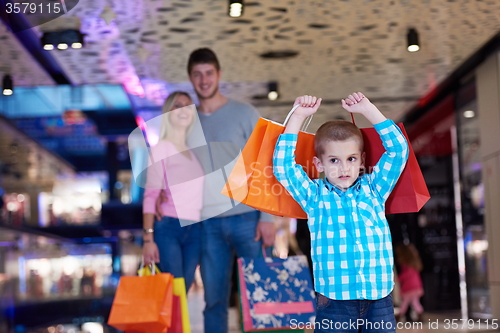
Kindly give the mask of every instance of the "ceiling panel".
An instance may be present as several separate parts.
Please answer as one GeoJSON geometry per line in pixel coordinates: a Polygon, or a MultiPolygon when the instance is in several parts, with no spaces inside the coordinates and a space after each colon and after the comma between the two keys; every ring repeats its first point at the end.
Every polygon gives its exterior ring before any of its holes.
{"type": "MultiPolygon", "coordinates": [[[[187,82],[186,63],[190,52],[199,47],[208,46],[216,51],[222,64],[224,91],[227,96],[250,102],[257,102],[263,115],[273,118],[283,118],[289,108],[281,104],[273,108],[273,103],[252,100],[254,89],[258,95],[265,92],[265,83],[271,80],[279,82],[280,100],[292,103],[296,96],[302,94],[315,94],[329,101],[336,101],[353,91],[361,91],[375,100],[385,101],[381,106],[391,118],[397,119],[420,97],[432,89],[500,29],[500,0],[312,0],[306,1],[288,0],[247,1],[242,18],[230,18],[227,14],[227,1],[215,0],[141,0],[125,2],[116,0],[82,0],[67,16],[79,17],[82,31],[87,34],[85,48],[80,50],[53,51],[54,56],[75,84],[122,83],[129,92],[140,94],[144,93],[143,80],[155,80],[165,82],[171,86],[185,86],[187,82]],[[406,52],[406,34],[409,27],[417,28],[420,36],[421,50],[415,53],[406,52]],[[288,59],[263,59],[259,55],[267,51],[294,50],[298,55],[288,59]],[[242,87],[249,87],[247,93],[242,93],[242,87]]],[[[318,122],[342,111],[339,104],[332,103],[318,115],[318,122]]],[[[62,28],[66,23],[57,21],[62,28]]]]}
{"type": "Polygon", "coordinates": [[[0,19],[0,80],[5,74],[9,74],[12,76],[14,85],[20,86],[53,85],[54,81],[52,79],[47,73],[33,58],[20,43],[14,34],[10,31],[8,29],[0,19]]]}

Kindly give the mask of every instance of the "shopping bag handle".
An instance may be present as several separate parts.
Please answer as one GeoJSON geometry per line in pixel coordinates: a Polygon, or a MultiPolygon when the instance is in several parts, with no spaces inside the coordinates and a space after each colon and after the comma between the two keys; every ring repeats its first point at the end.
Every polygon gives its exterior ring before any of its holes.
{"type": "MultiPolygon", "coordinates": [[[[266,249],[267,248],[263,245],[262,244],[261,250],[261,254],[263,258],[267,258],[266,249]]],[[[274,246],[270,246],[271,250],[271,257],[272,255],[272,251],[273,253],[274,246]]]]}
{"type": "MultiPolygon", "coordinates": [[[[154,263],[147,264],[150,268],[151,275],[155,275],[156,273],[156,268],[154,263]]],[[[143,269],[144,267],[144,260],[141,260],[141,263],[138,272],[139,272],[139,276],[142,276],[144,271],[143,269]]]]}
{"type": "MultiPolygon", "coordinates": [[[[289,119],[293,113],[300,105],[301,104],[295,104],[288,114],[283,124],[283,126],[287,127],[286,126],[289,120],[289,119]]],[[[306,130],[309,125],[311,121],[313,116],[312,115],[308,117],[307,117],[301,128],[301,131],[306,131],[306,130]]]]}
{"type": "Polygon", "coordinates": [[[355,119],[353,113],[350,113],[352,122],[355,126],[356,124],[355,119]]]}

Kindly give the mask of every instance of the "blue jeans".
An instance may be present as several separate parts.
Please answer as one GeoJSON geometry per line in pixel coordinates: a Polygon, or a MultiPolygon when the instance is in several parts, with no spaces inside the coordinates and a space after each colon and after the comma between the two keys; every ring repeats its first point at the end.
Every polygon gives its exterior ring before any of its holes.
{"type": "Polygon", "coordinates": [[[393,303],[391,294],[384,298],[377,300],[332,300],[317,292],[316,300],[317,302],[316,314],[315,333],[330,332],[356,333],[361,332],[373,333],[378,332],[396,332],[396,326],[393,303]]]}
{"type": "Polygon", "coordinates": [[[201,235],[201,227],[200,223],[195,223],[181,228],[179,219],[166,216],[159,221],[155,221],[154,226],[154,240],[158,247],[160,259],[159,268],[162,272],[166,272],[170,273],[176,277],[184,277],[187,291],[193,282],[195,270],[200,261],[201,249],[200,239],[201,235]]]}
{"type": "Polygon", "coordinates": [[[204,327],[206,333],[228,333],[228,312],[233,262],[235,252],[238,257],[258,257],[261,253],[261,241],[254,241],[259,215],[258,211],[238,215],[208,219],[202,222],[202,244],[201,273],[204,285],[206,307],[204,311],[204,327]]]}

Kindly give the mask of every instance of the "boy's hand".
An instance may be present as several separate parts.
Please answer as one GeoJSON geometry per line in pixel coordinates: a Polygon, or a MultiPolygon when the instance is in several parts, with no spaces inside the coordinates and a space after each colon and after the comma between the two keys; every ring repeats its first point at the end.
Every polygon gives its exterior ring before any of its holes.
{"type": "Polygon", "coordinates": [[[314,96],[305,95],[303,96],[297,97],[294,103],[294,106],[298,104],[300,105],[294,112],[292,115],[300,116],[304,118],[306,118],[311,115],[315,113],[318,109],[321,103],[322,99],[314,96]]]}
{"type": "Polygon", "coordinates": [[[343,98],[342,101],[342,107],[349,112],[354,113],[363,113],[374,106],[373,105],[361,92],[357,92],[359,93],[354,93],[348,96],[345,100],[343,98]]]}
{"type": "Polygon", "coordinates": [[[288,133],[297,134],[302,126],[305,119],[316,112],[320,105],[322,100],[321,98],[317,98],[313,96],[305,95],[296,98],[294,105],[300,105],[292,114],[286,126],[284,133],[288,133]]]}
{"type": "Polygon", "coordinates": [[[342,98],[342,107],[349,112],[354,113],[360,113],[366,117],[373,125],[380,123],[388,119],[378,110],[376,106],[369,101],[361,92],[350,94],[345,100],[342,98]]]}

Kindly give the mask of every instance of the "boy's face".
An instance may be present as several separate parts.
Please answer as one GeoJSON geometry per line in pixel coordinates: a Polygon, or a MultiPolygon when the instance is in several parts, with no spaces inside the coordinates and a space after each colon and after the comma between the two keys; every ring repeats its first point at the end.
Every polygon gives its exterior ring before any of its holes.
{"type": "Polygon", "coordinates": [[[365,154],[361,152],[359,144],[355,139],[350,139],[343,141],[330,141],[324,145],[324,154],[319,158],[315,156],[313,161],[316,167],[319,172],[324,172],[326,177],[330,183],[345,189],[351,186],[356,180],[360,174],[360,170],[364,163],[365,154]]]}

